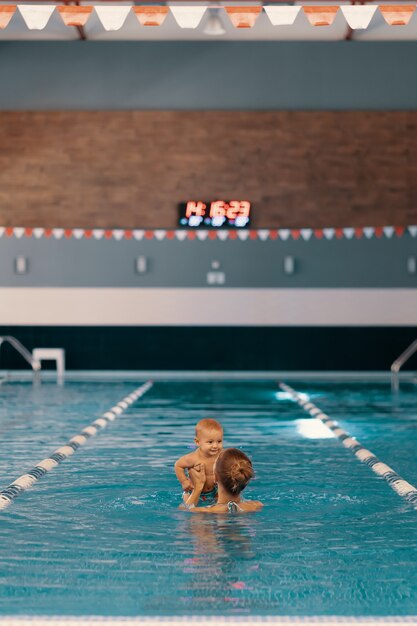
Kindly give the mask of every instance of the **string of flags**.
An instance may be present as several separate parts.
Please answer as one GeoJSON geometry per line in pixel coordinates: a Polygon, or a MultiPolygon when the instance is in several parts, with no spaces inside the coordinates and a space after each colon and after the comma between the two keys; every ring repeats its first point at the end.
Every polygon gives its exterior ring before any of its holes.
{"type": "MultiPolygon", "coordinates": [[[[71,6],[18,4],[0,6],[0,29],[5,29],[16,12],[20,14],[29,30],[44,30],[54,11],[58,13],[66,26],[84,27],[94,11],[106,31],[120,30],[131,11],[135,15],[141,26],[161,26],[170,12],[180,28],[197,28],[209,6],[192,5],[180,6],[131,6],[127,5],[71,6]]],[[[340,10],[351,29],[366,29],[378,9],[389,26],[407,26],[416,8],[416,5],[361,5],[307,6],[265,5],[267,6],[229,6],[217,7],[227,14],[235,28],[253,28],[262,11],[264,10],[273,26],[291,26],[299,14],[303,14],[312,26],[331,26],[340,10]]]]}
{"type": "Polygon", "coordinates": [[[408,235],[417,239],[417,225],[405,226],[331,228],[313,229],[309,228],[293,229],[222,230],[197,230],[185,229],[171,230],[157,229],[153,230],[135,229],[130,230],[122,229],[80,229],[5,227],[0,227],[0,238],[25,238],[66,240],[70,239],[105,240],[158,240],[176,240],[180,241],[191,240],[238,240],[242,241],[253,240],[265,241],[270,240],[296,240],[307,241],[311,239],[327,240],[338,239],[361,239],[384,238],[389,239],[408,235]]]}

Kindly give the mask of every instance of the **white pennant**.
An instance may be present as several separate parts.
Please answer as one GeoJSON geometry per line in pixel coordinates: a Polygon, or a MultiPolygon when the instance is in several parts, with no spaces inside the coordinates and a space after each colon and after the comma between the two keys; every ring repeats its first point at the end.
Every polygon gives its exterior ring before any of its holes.
{"type": "Polygon", "coordinates": [[[81,239],[84,235],[84,230],[82,229],[73,229],[72,233],[75,239],[81,239]]]}
{"type": "Polygon", "coordinates": [[[116,229],[112,231],[113,237],[118,241],[119,241],[124,238],[125,231],[121,229],[116,229]]]}
{"type": "Polygon", "coordinates": [[[133,230],[133,236],[135,240],[142,240],[144,235],[144,230],[139,230],[135,229],[137,230],[133,230]]]}
{"type": "Polygon", "coordinates": [[[238,233],[238,238],[243,241],[247,240],[249,236],[249,231],[245,230],[239,230],[238,233]]]}
{"type": "Polygon", "coordinates": [[[18,5],[18,8],[28,28],[32,30],[41,30],[45,28],[55,8],[55,5],[18,5]]]}
{"type": "Polygon", "coordinates": [[[53,238],[60,239],[63,237],[64,233],[64,229],[60,228],[59,228],[52,229],[53,238]]]}
{"type": "Polygon", "coordinates": [[[170,6],[170,10],[178,24],[182,28],[196,28],[199,24],[208,6],[170,6]]]}
{"type": "Polygon", "coordinates": [[[285,241],[286,240],[289,238],[290,234],[290,230],[288,229],[279,229],[278,234],[279,232],[279,238],[285,241]]]}
{"type": "Polygon", "coordinates": [[[183,241],[187,238],[187,230],[183,229],[185,230],[177,230],[175,231],[175,235],[178,240],[183,241]]]}
{"type": "Polygon", "coordinates": [[[221,241],[225,241],[228,238],[229,234],[227,230],[218,230],[217,233],[217,238],[221,240],[221,241]]]}
{"type": "Polygon", "coordinates": [[[349,26],[353,29],[366,29],[368,26],[376,10],[377,5],[370,5],[366,6],[342,6],[340,7],[347,22],[349,26]]]}
{"type": "Polygon", "coordinates": [[[355,233],[355,230],[356,229],[348,227],[350,228],[344,228],[343,231],[344,235],[347,239],[351,239],[353,238],[355,233]]]}
{"type": "Polygon", "coordinates": [[[198,239],[200,240],[204,240],[207,238],[208,234],[207,230],[200,230],[202,231],[197,230],[196,233],[198,239]]]}
{"type": "Polygon", "coordinates": [[[23,235],[25,231],[25,228],[21,227],[17,227],[13,229],[13,233],[15,237],[20,239],[23,235]]]}
{"type": "Polygon", "coordinates": [[[94,238],[98,240],[102,238],[104,234],[104,230],[102,229],[93,229],[92,233],[94,238]]]}
{"type": "Polygon", "coordinates": [[[2,237],[5,231],[5,227],[0,227],[0,238],[2,237]]]}
{"type": "Polygon", "coordinates": [[[416,237],[417,235],[417,226],[413,225],[408,227],[408,230],[412,237],[416,237]]]}
{"type": "Polygon", "coordinates": [[[95,6],[95,10],[105,30],[109,31],[113,31],[118,30],[122,27],[132,7],[128,5],[122,5],[120,6],[95,6]]]}
{"type": "Polygon", "coordinates": [[[324,237],[329,240],[333,238],[335,234],[335,229],[331,228],[324,228],[323,231],[324,237]]]}
{"type": "Polygon", "coordinates": [[[312,229],[301,229],[300,231],[302,238],[306,241],[307,241],[311,238],[312,234],[312,229]]]}
{"type": "Polygon", "coordinates": [[[155,230],[154,232],[154,236],[157,240],[161,241],[162,240],[166,237],[166,231],[164,230],[155,230]]]}
{"type": "Polygon", "coordinates": [[[372,227],[364,227],[363,230],[363,232],[366,238],[370,239],[374,234],[374,228],[372,227]]]}
{"type": "Polygon", "coordinates": [[[298,14],[301,9],[301,6],[265,6],[263,7],[271,22],[273,26],[289,25],[293,24],[298,14]]]}
{"type": "Polygon", "coordinates": [[[34,228],[33,233],[35,237],[36,238],[38,239],[42,237],[44,233],[44,228],[34,228]]]}
{"type": "Polygon", "coordinates": [[[385,235],[387,238],[391,238],[394,234],[394,227],[392,226],[387,226],[382,228],[385,235]]]}
{"type": "Polygon", "coordinates": [[[258,236],[261,241],[266,241],[269,237],[269,232],[271,231],[264,229],[260,230],[258,230],[258,236]]]}

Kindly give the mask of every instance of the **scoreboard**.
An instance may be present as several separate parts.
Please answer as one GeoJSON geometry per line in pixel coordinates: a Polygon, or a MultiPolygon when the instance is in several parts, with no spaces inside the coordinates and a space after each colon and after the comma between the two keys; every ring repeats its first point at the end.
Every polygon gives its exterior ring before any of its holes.
{"type": "Polygon", "coordinates": [[[200,200],[188,201],[179,205],[179,225],[183,227],[196,228],[244,228],[249,227],[251,214],[251,202],[244,200],[232,200],[228,201],[220,200],[204,202],[200,200]]]}

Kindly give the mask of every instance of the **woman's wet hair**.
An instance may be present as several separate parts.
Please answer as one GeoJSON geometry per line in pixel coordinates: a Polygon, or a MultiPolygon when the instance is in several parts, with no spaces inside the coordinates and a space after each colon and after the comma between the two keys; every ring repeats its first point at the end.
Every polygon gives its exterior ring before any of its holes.
{"type": "Polygon", "coordinates": [[[250,459],[241,450],[234,448],[229,448],[221,452],[216,462],[216,467],[215,471],[218,478],[227,491],[234,495],[238,495],[247,485],[250,480],[254,475],[254,471],[250,459]]]}

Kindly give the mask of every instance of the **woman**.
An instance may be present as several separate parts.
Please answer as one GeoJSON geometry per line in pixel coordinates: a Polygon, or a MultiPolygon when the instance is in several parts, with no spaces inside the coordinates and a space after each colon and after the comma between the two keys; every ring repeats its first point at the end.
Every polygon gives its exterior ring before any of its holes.
{"type": "Polygon", "coordinates": [[[229,448],[221,452],[214,466],[214,477],[218,487],[218,497],[217,504],[206,507],[197,507],[201,492],[206,481],[205,466],[201,464],[189,470],[190,478],[194,485],[194,489],[185,503],[185,507],[194,513],[220,513],[237,512],[242,513],[256,511],[263,507],[262,503],[258,501],[242,501],[240,495],[254,474],[250,459],[241,451],[235,448],[229,448]]]}

